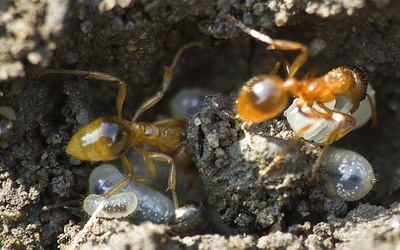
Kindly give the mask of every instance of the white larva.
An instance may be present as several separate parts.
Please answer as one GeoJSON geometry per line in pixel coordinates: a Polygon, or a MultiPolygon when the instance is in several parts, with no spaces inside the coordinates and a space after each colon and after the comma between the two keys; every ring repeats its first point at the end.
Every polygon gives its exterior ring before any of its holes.
{"type": "Polygon", "coordinates": [[[209,93],[203,90],[199,89],[183,89],[178,92],[172,99],[170,103],[170,111],[173,117],[177,119],[187,119],[191,113],[205,106],[204,98],[209,93]]]}
{"type": "MultiPolygon", "coordinates": [[[[170,220],[174,213],[174,206],[171,200],[167,197],[159,192],[154,190],[149,187],[131,181],[117,194],[113,195],[107,199],[107,202],[99,217],[114,218],[128,217],[133,219],[135,222],[150,221],[161,224],[162,223],[166,223],[170,220]]],[[[83,207],[86,212],[90,215],[94,212],[98,205],[106,198],[102,195],[115,185],[125,178],[114,165],[107,164],[103,164],[92,171],[89,180],[89,190],[92,194],[85,199],[83,207]]]]}
{"type": "Polygon", "coordinates": [[[125,217],[131,214],[136,211],[138,204],[138,200],[136,194],[132,192],[127,192],[125,193],[120,193],[110,196],[112,197],[107,198],[101,195],[95,194],[91,194],[85,198],[83,207],[86,212],[90,215],[92,215],[96,209],[100,204],[100,203],[107,199],[107,200],[107,203],[97,217],[108,218],[120,218],[125,217]]]}
{"type": "Polygon", "coordinates": [[[373,187],[376,181],[373,169],[370,163],[361,155],[353,151],[334,147],[330,147],[323,159],[321,165],[324,169],[325,189],[328,195],[332,197],[339,197],[346,201],[355,201],[360,199],[367,195],[373,187]]]}
{"type": "Polygon", "coordinates": [[[104,218],[118,218],[127,217],[138,223],[145,221],[149,221],[160,224],[169,224],[175,234],[184,235],[192,235],[196,233],[204,233],[209,231],[211,227],[211,223],[205,208],[202,203],[195,204],[191,203],[177,209],[175,209],[171,200],[159,192],[154,190],[149,187],[131,181],[118,193],[107,198],[102,195],[124,178],[124,177],[114,165],[107,164],[103,164],[93,170],[89,179],[89,188],[92,193],[84,200],[83,209],[91,216],[102,201],[107,201],[102,210],[97,216],[104,218]]]}
{"type": "MultiPolygon", "coordinates": [[[[327,139],[329,135],[337,126],[337,122],[324,119],[307,117],[300,113],[297,107],[298,98],[296,98],[291,105],[284,111],[284,115],[294,132],[298,132],[307,126],[311,126],[300,136],[307,140],[313,141],[317,143],[324,143],[327,139]]],[[[363,126],[372,118],[371,108],[368,99],[361,100],[359,108],[351,115],[356,119],[356,124],[353,130],[363,126]]],[[[336,100],[323,104],[328,108],[344,113],[348,113],[352,105],[349,101],[342,96],[338,96],[336,100]]],[[[367,88],[367,93],[372,99],[375,104],[375,91],[369,84],[367,88]]],[[[319,111],[324,113],[325,112],[314,103],[314,108],[319,111]]],[[[305,108],[304,107],[303,112],[310,113],[309,109],[305,108]]]]}

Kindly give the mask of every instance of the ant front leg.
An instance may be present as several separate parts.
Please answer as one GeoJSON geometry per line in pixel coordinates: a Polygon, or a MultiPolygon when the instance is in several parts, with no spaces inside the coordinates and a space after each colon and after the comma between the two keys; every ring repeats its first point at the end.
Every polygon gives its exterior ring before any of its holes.
{"type": "Polygon", "coordinates": [[[125,82],[117,77],[104,73],[95,71],[83,70],[76,70],[56,69],[49,69],[44,73],[41,75],[50,74],[63,74],[78,75],[82,75],[86,78],[108,82],[117,83],[119,84],[118,97],[117,95],[116,106],[117,110],[119,118],[120,117],[122,117],[122,110],[123,104],[125,100],[127,91],[127,87],[125,82]]]}
{"type": "Polygon", "coordinates": [[[198,42],[192,42],[181,47],[175,56],[172,63],[169,67],[165,67],[161,89],[160,91],[159,91],[154,95],[143,102],[136,112],[137,113],[133,116],[132,121],[136,121],[139,116],[144,112],[152,107],[160,101],[167,90],[171,82],[173,74],[173,71],[176,66],[179,59],[183,53],[183,52],[192,47],[197,46],[202,46],[202,44],[198,42]]]}

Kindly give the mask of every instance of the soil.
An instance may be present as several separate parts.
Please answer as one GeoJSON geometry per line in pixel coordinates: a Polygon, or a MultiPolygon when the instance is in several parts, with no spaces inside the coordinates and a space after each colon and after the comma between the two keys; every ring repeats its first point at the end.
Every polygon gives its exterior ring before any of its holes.
{"type": "Polygon", "coordinates": [[[0,2],[0,92],[0,246],[4,249],[69,249],[73,248],[96,249],[319,249],[331,248],[346,249],[400,249],[400,206],[399,202],[400,174],[397,161],[400,157],[400,141],[397,131],[400,124],[400,90],[398,86],[400,58],[399,42],[400,36],[400,4],[391,0],[357,1],[262,1],[258,0],[180,1],[169,0],[159,1],[104,0],[100,1],[31,1],[18,0],[0,2]],[[139,104],[158,90],[162,81],[164,66],[169,65],[178,48],[192,41],[200,41],[204,47],[186,50],[175,69],[171,86],[160,103],[139,118],[144,121],[153,121],[168,117],[168,102],[182,88],[201,88],[216,94],[206,97],[206,106],[188,119],[187,141],[202,184],[202,201],[206,204],[213,227],[205,234],[186,236],[174,235],[170,227],[146,222],[136,225],[134,221],[97,219],[86,234],[78,236],[88,219],[81,209],[80,203],[87,194],[87,179],[95,164],[72,159],[65,151],[69,139],[81,127],[96,117],[115,114],[116,86],[74,75],[41,75],[47,69],[88,69],[107,73],[125,80],[129,86],[122,117],[131,118],[139,104]],[[228,12],[252,28],[262,31],[274,38],[298,41],[310,47],[310,57],[299,72],[300,76],[314,68],[321,74],[341,65],[355,65],[365,68],[377,93],[378,126],[368,125],[347,135],[335,144],[358,152],[368,158],[375,168],[377,183],[368,196],[357,202],[347,202],[326,196],[320,175],[311,184],[306,181],[320,148],[301,139],[279,166],[266,177],[258,177],[258,171],[277,155],[292,134],[283,118],[247,127],[235,117],[233,104],[238,91],[245,81],[255,75],[267,72],[282,58],[292,61],[298,52],[265,50],[265,45],[243,33],[217,14],[221,11],[228,12]]]}

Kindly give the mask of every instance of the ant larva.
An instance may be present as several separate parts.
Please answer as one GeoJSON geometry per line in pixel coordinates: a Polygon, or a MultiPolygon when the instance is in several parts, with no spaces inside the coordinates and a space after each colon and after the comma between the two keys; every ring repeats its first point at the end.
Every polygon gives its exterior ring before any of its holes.
{"type": "Polygon", "coordinates": [[[196,89],[183,89],[178,92],[172,99],[170,103],[170,111],[173,117],[177,119],[186,119],[195,111],[205,106],[204,100],[206,95],[211,93],[201,89],[194,88],[196,89]]]}
{"type": "MultiPolygon", "coordinates": [[[[109,218],[118,218],[125,217],[131,219],[136,223],[147,221],[159,224],[170,224],[173,233],[181,235],[190,235],[196,233],[207,232],[211,228],[210,219],[207,213],[206,209],[202,203],[188,203],[181,207],[176,209],[170,199],[161,193],[149,187],[131,180],[126,186],[117,193],[107,199],[103,209],[98,215],[98,217],[109,218]]],[[[89,182],[89,191],[91,194],[86,197],[83,204],[83,209],[91,216],[102,201],[106,199],[103,195],[116,184],[125,178],[115,166],[108,164],[102,164],[94,169],[90,175],[89,182]]]]}
{"type": "Polygon", "coordinates": [[[343,148],[330,147],[322,160],[321,165],[324,169],[325,189],[328,195],[332,197],[339,197],[345,201],[355,201],[360,199],[367,195],[376,183],[374,171],[371,165],[364,157],[357,153],[350,150],[342,149],[343,148]]]}
{"type": "MultiPolygon", "coordinates": [[[[166,196],[151,188],[133,181],[129,181],[126,186],[116,193],[109,197],[106,204],[98,217],[111,218],[134,217],[136,222],[151,221],[155,223],[166,223],[170,220],[174,213],[174,206],[171,200],[166,196]]],[[[84,199],[83,209],[91,216],[98,206],[105,198],[103,195],[109,191],[115,185],[124,180],[125,177],[119,171],[116,166],[108,164],[102,164],[94,169],[90,175],[89,180],[89,191],[91,194],[84,199]]]]}
{"type": "Polygon", "coordinates": [[[138,181],[144,181],[150,178],[154,178],[156,173],[153,161],[158,161],[167,162],[171,167],[169,174],[168,187],[172,194],[174,206],[178,208],[179,206],[175,188],[176,184],[176,172],[173,159],[169,156],[162,153],[145,151],[144,145],[157,148],[163,152],[172,152],[178,149],[182,144],[184,140],[184,130],[177,125],[181,122],[171,119],[152,123],[142,122],[138,122],[137,119],[141,114],[152,107],[159,102],[168,88],[172,79],[173,70],[184,51],[195,46],[202,46],[197,42],[192,42],[181,47],[176,54],[170,66],[165,68],[161,90],[143,102],[136,112],[131,121],[122,118],[122,108],[125,100],[127,89],[126,83],[117,77],[101,72],[81,70],[74,70],[54,69],[48,70],[43,74],[58,74],[81,75],[91,79],[114,83],[119,85],[118,95],[116,100],[117,116],[108,116],[98,118],[81,128],[74,134],[67,146],[67,153],[80,160],[93,162],[102,161],[109,161],[117,158],[121,158],[123,167],[125,171],[125,178],[108,190],[104,195],[106,199],[117,193],[127,185],[131,179],[138,181]],[[135,178],[134,169],[125,154],[131,147],[140,152],[146,165],[149,174],[147,178],[135,178]]]}
{"type": "MultiPolygon", "coordinates": [[[[321,118],[311,118],[298,111],[297,104],[299,98],[295,98],[292,103],[283,113],[287,120],[291,128],[295,133],[303,128],[305,124],[313,124],[307,128],[301,136],[305,139],[316,143],[323,144],[327,139],[329,135],[336,127],[337,122],[321,118]]],[[[367,98],[360,102],[360,106],[355,112],[351,114],[356,121],[356,123],[352,130],[358,129],[366,124],[370,120],[373,115],[371,111],[370,104],[367,98]]],[[[351,107],[351,103],[342,96],[338,96],[335,100],[327,103],[324,103],[326,107],[343,113],[347,113],[351,107]]],[[[375,92],[370,84],[368,84],[367,93],[371,98],[374,104],[375,102],[375,92]]],[[[309,110],[303,108],[303,112],[309,113],[309,110]]],[[[314,104],[314,107],[318,109],[318,105],[314,104]]]]}
{"type": "MultiPolygon", "coordinates": [[[[314,179],[322,159],[330,144],[344,136],[352,130],[356,123],[356,119],[352,115],[358,108],[361,101],[367,98],[369,102],[373,116],[376,117],[376,112],[371,98],[366,92],[368,83],[368,79],[361,68],[353,66],[342,66],[334,69],[320,77],[314,77],[312,73],[303,79],[299,80],[294,76],[308,58],[308,47],[300,43],[287,40],[273,39],[266,35],[248,27],[230,15],[222,12],[219,15],[228,20],[243,31],[256,39],[269,45],[267,49],[289,50],[293,51],[297,50],[301,52],[291,64],[284,60],[276,64],[269,74],[262,75],[254,77],[245,83],[236,102],[236,110],[239,118],[247,122],[259,123],[273,118],[280,114],[288,104],[290,96],[297,96],[297,112],[311,119],[322,119],[334,123],[334,127],[322,143],[323,147],[312,169],[310,180],[314,179]],[[343,97],[352,105],[347,113],[334,110],[325,104],[334,100],[339,96],[343,97]],[[282,63],[287,77],[282,78],[276,74],[282,63]]],[[[260,175],[264,175],[284,157],[286,150],[265,169],[260,171],[260,175]]],[[[301,137],[313,125],[312,121],[295,132],[296,137],[301,137]]]]}

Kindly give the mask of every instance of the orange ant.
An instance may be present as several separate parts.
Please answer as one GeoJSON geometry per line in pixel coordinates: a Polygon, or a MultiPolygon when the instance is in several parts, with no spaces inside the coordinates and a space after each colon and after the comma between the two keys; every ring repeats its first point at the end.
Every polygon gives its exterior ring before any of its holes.
{"type": "MultiPolygon", "coordinates": [[[[356,121],[352,114],[358,109],[360,102],[367,97],[371,108],[373,119],[376,122],[376,113],[374,105],[371,98],[366,92],[368,83],[368,79],[360,68],[353,66],[341,66],[330,71],[326,74],[320,77],[313,77],[313,72],[301,80],[296,79],[295,75],[308,58],[308,47],[300,43],[292,41],[273,39],[266,35],[248,27],[230,15],[225,13],[220,13],[220,16],[227,19],[246,33],[255,38],[268,44],[267,49],[294,50],[299,50],[300,53],[291,64],[284,60],[276,64],[269,74],[254,77],[245,83],[239,94],[236,104],[236,110],[239,117],[244,121],[258,123],[274,118],[284,110],[288,103],[290,96],[294,96],[298,97],[297,108],[300,113],[306,117],[323,119],[337,124],[333,131],[329,133],[326,140],[322,143],[324,146],[313,166],[310,179],[314,179],[319,166],[325,153],[329,145],[338,140],[350,132],[355,125],[356,121]],[[335,100],[340,95],[344,97],[352,106],[348,113],[333,110],[327,107],[325,103],[335,100]],[[286,78],[282,78],[276,74],[282,62],[287,75],[286,78]],[[306,112],[304,108],[309,108],[310,112],[306,112]],[[321,110],[316,109],[314,105],[320,108],[321,110]]],[[[281,161],[284,156],[294,144],[293,140],[270,165],[265,169],[260,171],[260,175],[265,175],[274,166],[281,161]]],[[[311,127],[310,123],[295,133],[297,137],[301,136],[311,127]]]]}
{"type": "Polygon", "coordinates": [[[173,60],[170,66],[165,68],[161,90],[143,102],[136,112],[131,121],[125,120],[122,116],[122,108],[126,97],[127,87],[124,81],[114,76],[101,72],[81,70],[75,70],[53,69],[48,70],[43,74],[65,74],[82,75],[88,78],[113,83],[117,83],[119,86],[118,95],[116,100],[117,116],[107,116],[98,118],[78,130],[73,136],[67,146],[67,153],[81,160],[94,162],[101,161],[108,161],[121,157],[123,166],[126,172],[125,179],[114,186],[104,195],[107,198],[117,193],[127,185],[131,179],[141,182],[155,177],[156,171],[153,161],[158,161],[167,162],[171,167],[169,174],[168,187],[172,194],[174,204],[177,209],[179,207],[175,188],[176,184],[176,171],[174,161],[170,156],[157,152],[149,152],[144,149],[145,145],[159,149],[164,152],[173,152],[180,148],[184,140],[184,132],[182,128],[178,126],[182,121],[170,119],[161,121],[154,123],[140,122],[136,121],[141,114],[152,107],[159,102],[168,88],[172,79],[173,70],[184,51],[195,46],[201,46],[201,44],[196,42],[192,42],[180,48],[173,60]],[[148,171],[148,178],[135,178],[134,169],[125,154],[131,147],[138,151],[141,154],[148,171]]]}

